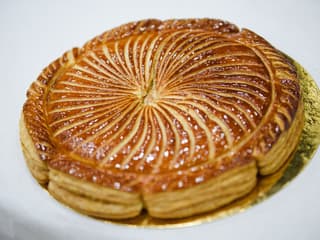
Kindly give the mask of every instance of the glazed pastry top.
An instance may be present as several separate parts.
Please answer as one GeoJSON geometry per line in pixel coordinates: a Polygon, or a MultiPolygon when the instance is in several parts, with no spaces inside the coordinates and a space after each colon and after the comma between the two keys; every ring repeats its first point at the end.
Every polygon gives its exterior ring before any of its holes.
{"type": "Polygon", "coordinates": [[[48,66],[28,90],[28,98],[23,111],[26,124],[40,156],[51,167],[76,177],[126,191],[143,191],[158,192],[166,190],[181,189],[203,182],[231,168],[245,164],[255,160],[268,152],[293,120],[301,97],[295,69],[288,59],[259,36],[246,29],[240,31],[235,25],[218,20],[205,19],[187,20],[149,20],[130,23],[106,32],[85,44],[83,48],[76,48],[68,52],[48,66]]]}

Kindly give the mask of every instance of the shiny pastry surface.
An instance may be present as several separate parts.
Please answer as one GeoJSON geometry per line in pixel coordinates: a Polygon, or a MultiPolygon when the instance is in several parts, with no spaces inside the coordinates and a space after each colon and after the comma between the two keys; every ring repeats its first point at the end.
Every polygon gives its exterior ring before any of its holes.
{"type": "MultiPolygon", "coordinates": [[[[89,195],[80,184],[111,190],[105,200],[110,201],[110,194],[133,194],[137,206],[127,214],[136,215],[142,208],[146,208],[155,216],[165,218],[172,212],[172,217],[182,217],[213,209],[249,192],[255,185],[257,172],[263,175],[271,174],[280,168],[294,149],[303,126],[303,110],[296,70],[291,61],[261,37],[247,29],[240,30],[234,25],[223,21],[211,19],[188,19],[184,20],[148,20],[130,23],[108,31],[86,43],[82,48],[74,48],[49,65],[29,88],[28,97],[23,109],[21,128],[22,144],[26,146],[34,145],[34,149],[25,146],[24,151],[33,175],[42,183],[52,182],[49,188],[58,199],[68,191],[77,196],[81,193],[94,202],[97,193],[94,189],[89,195]],[[192,200],[182,203],[183,191],[212,193],[217,191],[209,186],[223,186],[219,179],[233,179],[226,188],[230,197],[214,205],[214,199],[204,199],[192,200]],[[156,208],[162,193],[164,202],[169,195],[173,202],[167,206],[156,208]],[[184,212],[185,207],[206,201],[205,207],[184,212]],[[74,181],[74,187],[65,185],[68,180],[74,181]],[[180,201],[181,205],[169,209],[174,203],[180,201]],[[144,203],[138,202],[140,197],[144,198],[144,203]]],[[[128,205],[115,197],[111,202],[128,205]]],[[[78,206],[79,210],[88,211],[88,207],[78,206]]],[[[89,215],[106,216],[97,212],[89,215]]],[[[67,199],[59,199],[70,205],[67,199]]]]}

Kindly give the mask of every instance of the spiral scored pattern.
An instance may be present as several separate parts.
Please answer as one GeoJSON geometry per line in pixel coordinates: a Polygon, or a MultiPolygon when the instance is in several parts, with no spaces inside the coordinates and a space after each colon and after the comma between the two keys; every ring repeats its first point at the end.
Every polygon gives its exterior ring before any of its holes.
{"type": "Polygon", "coordinates": [[[261,121],[270,103],[271,93],[271,86],[269,73],[262,61],[253,50],[237,41],[224,36],[218,36],[208,31],[196,30],[182,30],[157,33],[146,33],[103,44],[87,52],[52,85],[48,94],[47,112],[48,116],[48,124],[55,142],[78,159],[94,165],[98,164],[99,168],[111,168],[133,172],[150,173],[158,173],[188,168],[209,161],[215,161],[244,145],[261,121]]]}
{"type": "Polygon", "coordinates": [[[144,208],[150,216],[158,218],[181,218],[213,210],[247,194],[260,182],[257,173],[263,176],[273,174],[281,168],[297,146],[304,121],[302,102],[297,71],[290,60],[261,37],[247,29],[239,30],[235,25],[216,19],[186,19],[162,21],[151,19],[126,24],[105,32],[89,41],[81,48],[74,48],[47,66],[29,88],[20,121],[20,133],[22,148],[29,169],[38,182],[45,185],[50,193],[58,200],[88,215],[111,219],[125,219],[138,216],[144,208]]]}

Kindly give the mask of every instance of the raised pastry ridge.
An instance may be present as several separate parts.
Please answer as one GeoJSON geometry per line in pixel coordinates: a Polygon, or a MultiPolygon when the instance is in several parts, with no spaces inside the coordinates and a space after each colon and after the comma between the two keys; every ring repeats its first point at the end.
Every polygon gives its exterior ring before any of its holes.
{"type": "MultiPolygon", "coordinates": [[[[261,174],[269,174],[277,170],[287,158],[294,148],[297,138],[291,139],[296,127],[299,131],[302,121],[302,110],[299,85],[294,67],[285,56],[256,34],[246,29],[239,31],[236,26],[219,20],[196,19],[160,21],[150,20],[130,23],[106,32],[90,41],[81,49],[74,49],[48,66],[30,88],[23,112],[22,126],[36,148],[30,151],[30,141],[24,149],[27,155],[37,155],[31,164],[36,178],[41,182],[48,181],[47,166],[53,171],[117,190],[134,193],[134,198],[138,201],[141,192],[147,204],[156,200],[157,193],[173,193],[212,181],[230,170],[246,169],[249,173],[248,187],[242,192],[222,201],[221,205],[249,191],[255,185],[256,163],[261,174]],[[282,148],[279,142],[292,141],[292,146],[277,159],[272,154],[282,148]],[[37,177],[40,170],[43,176],[37,177]]],[[[52,188],[61,193],[62,182],[52,174],[53,181],[59,185],[52,184],[52,188]]],[[[179,217],[198,212],[192,208],[189,212],[182,214],[179,208],[173,216],[179,217]]],[[[163,213],[151,210],[159,217],[169,217],[163,213]]],[[[139,203],[134,213],[143,206],[139,203]]],[[[213,209],[212,205],[200,210],[213,209]]]]}
{"type": "Polygon", "coordinates": [[[24,105],[22,115],[20,122],[20,134],[22,146],[25,155],[28,155],[27,160],[30,168],[33,175],[37,174],[37,170],[41,171],[41,177],[36,177],[39,182],[44,183],[48,182],[48,174],[47,161],[49,161],[55,153],[55,149],[50,139],[50,133],[48,129],[45,105],[46,107],[46,99],[48,88],[54,79],[56,79],[70,64],[74,63],[74,59],[79,55],[79,48],[73,48],[72,50],[67,52],[47,66],[38,77],[37,80],[32,83],[27,92],[27,100],[24,105]]]}

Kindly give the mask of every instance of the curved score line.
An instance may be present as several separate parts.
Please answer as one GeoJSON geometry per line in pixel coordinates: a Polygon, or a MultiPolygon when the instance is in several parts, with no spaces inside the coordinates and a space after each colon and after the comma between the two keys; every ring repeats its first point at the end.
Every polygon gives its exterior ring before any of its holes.
{"type": "Polygon", "coordinates": [[[159,105],[165,105],[164,109],[165,108],[167,108],[171,113],[179,122],[181,124],[185,131],[189,136],[190,145],[189,158],[193,157],[195,150],[195,137],[193,131],[189,125],[188,124],[186,119],[171,106],[167,104],[164,104],[168,102],[159,102],[159,105]]]}
{"type": "MultiPolygon", "coordinates": [[[[54,132],[53,135],[55,137],[60,134],[72,128],[74,128],[83,124],[99,118],[106,115],[106,114],[103,110],[103,112],[97,115],[93,115],[93,116],[80,121],[78,121],[63,127],[54,132]]],[[[94,124],[88,128],[86,128],[86,131],[93,128],[93,127],[98,124],[96,123],[94,124]]],[[[117,106],[117,108],[121,108],[124,105],[129,105],[127,104],[121,104],[117,106]]],[[[73,118],[71,119],[78,118],[79,118],[79,115],[72,115],[73,118]]],[[[108,119],[113,118],[110,116],[107,120],[108,119]]],[[[54,124],[50,124],[51,127],[54,124]]],[[[65,122],[66,120],[62,121],[65,122]]],[[[101,111],[100,109],[99,113],[101,111]]],[[[86,112],[85,116],[87,114],[86,112]]],[[[105,120],[107,119],[106,118],[104,119],[105,120]]],[[[82,131],[81,134],[83,133],[82,131]]],[[[80,133],[79,131],[78,133],[80,133]]],[[[75,137],[74,135],[73,137],[75,137]]]]}
{"type": "Polygon", "coordinates": [[[151,172],[155,173],[159,171],[160,170],[158,170],[162,163],[164,155],[164,152],[167,146],[167,140],[168,140],[166,131],[166,127],[165,127],[163,122],[156,111],[153,111],[154,114],[157,121],[158,122],[161,134],[161,147],[158,156],[158,158],[153,166],[153,171],[151,172]]]}
{"type": "MultiPolygon", "coordinates": [[[[102,107],[95,108],[95,109],[90,111],[86,111],[79,113],[76,115],[72,115],[68,117],[65,117],[50,123],[49,126],[51,127],[62,122],[66,121],[71,120],[77,117],[81,117],[87,115],[91,115],[95,113],[101,112],[103,111],[105,116],[105,111],[109,110],[111,107],[113,111],[114,110],[114,106],[112,102],[106,105],[107,106],[102,105],[102,107]]],[[[126,103],[124,100],[121,104],[117,104],[117,108],[118,108],[126,103]]]]}
{"type": "Polygon", "coordinates": [[[143,143],[147,140],[145,139],[147,134],[149,121],[148,112],[149,111],[148,109],[144,109],[144,119],[143,130],[141,134],[138,139],[138,141],[131,150],[128,156],[127,156],[122,160],[121,164],[121,168],[125,168],[126,164],[127,164],[132,160],[133,156],[137,153],[138,149],[142,147],[143,143]]]}
{"type": "MultiPolygon", "coordinates": [[[[121,73],[117,72],[117,70],[112,68],[112,62],[110,67],[110,64],[106,64],[101,58],[98,58],[94,52],[91,52],[90,55],[93,59],[100,63],[101,65],[102,66],[107,70],[106,75],[110,77],[112,81],[113,80],[115,80],[118,82],[116,83],[122,82],[123,84],[127,86],[129,82],[125,81],[128,77],[127,76],[123,76],[121,73]]],[[[107,59],[107,60],[109,63],[111,62],[107,59]]]]}
{"type": "MultiPolygon", "coordinates": [[[[128,135],[123,138],[121,142],[117,145],[109,152],[107,154],[99,163],[98,167],[100,168],[108,162],[110,161],[110,157],[112,156],[121,150],[134,136],[137,132],[141,123],[141,119],[143,114],[143,110],[138,113],[138,115],[137,119],[136,119],[132,129],[128,135]]],[[[108,138],[108,142],[111,142],[115,136],[116,135],[120,135],[118,134],[122,131],[118,130],[117,134],[113,135],[113,138],[109,139],[108,138]]],[[[132,119],[133,118],[130,118],[130,122],[132,119]]],[[[108,143],[104,144],[107,145],[108,143]]],[[[131,116],[133,117],[132,114],[131,116]]],[[[98,151],[97,149],[96,151],[98,151]]],[[[128,122],[129,124],[129,121],[128,122]]]]}
{"type": "Polygon", "coordinates": [[[174,153],[174,154],[171,160],[171,165],[170,163],[171,168],[173,167],[174,163],[176,163],[179,156],[179,151],[181,144],[181,139],[177,129],[174,125],[172,121],[173,118],[170,118],[168,114],[160,107],[156,105],[155,106],[153,109],[158,111],[162,114],[169,124],[171,129],[172,129],[175,139],[174,144],[175,142],[174,153]]]}

